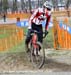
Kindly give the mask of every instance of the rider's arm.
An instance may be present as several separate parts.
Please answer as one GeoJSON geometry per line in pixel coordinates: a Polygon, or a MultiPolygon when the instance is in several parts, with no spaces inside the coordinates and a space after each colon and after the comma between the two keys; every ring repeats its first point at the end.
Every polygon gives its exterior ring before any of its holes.
{"type": "Polygon", "coordinates": [[[36,9],[32,15],[29,20],[29,24],[28,29],[31,29],[31,25],[32,21],[37,14],[38,13],[38,9],[36,9]]]}
{"type": "Polygon", "coordinates": [[[48,26],[50,21],[51,16],[48,16],[46,21],[45,30],[48,30],[48,26]]]}
{"type": "Polygon", "coordinates": [[[47,16],[46,14],[47,18],[46,21],[45,30],[48,31],[48,27],[51,17],[51,11],[48,11],[47,16]]]}

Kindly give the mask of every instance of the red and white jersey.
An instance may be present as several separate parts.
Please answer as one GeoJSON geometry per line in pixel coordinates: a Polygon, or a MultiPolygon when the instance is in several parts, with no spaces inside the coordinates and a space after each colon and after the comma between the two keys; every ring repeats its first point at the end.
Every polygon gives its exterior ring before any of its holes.
{"type": "Polygon", "coordinates": [[[29,28],[30,28],[32,23],[35,23],[37,25],[41,25],[42,23],[42,21],[46,20],[46,30],[48,28],[48,24],[50,20],[51,12],[49,11],[44,11],[44,8],[39,8],[37,9],[36,9],[32,15],[29,20],[29,28]]]}

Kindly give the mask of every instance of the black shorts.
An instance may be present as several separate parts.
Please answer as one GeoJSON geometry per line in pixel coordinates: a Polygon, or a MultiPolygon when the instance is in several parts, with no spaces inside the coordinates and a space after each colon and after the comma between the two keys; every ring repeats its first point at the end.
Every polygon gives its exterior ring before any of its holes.
{"type": "MultiPolygon", "coordinates": [[[[35,23],[32,23],[31,27],[32,25],[32,30],[36,30],[37,31],[41,33],[38,33],[38,41],[42,43],[43,41],[43,30],[42,25],[36,25],[35,23]]],[[[30,33],[31,34],[32,33],[28,31],[26,39],[26,43],[28,43],[30,41],[31,37],[30,33]]]]}

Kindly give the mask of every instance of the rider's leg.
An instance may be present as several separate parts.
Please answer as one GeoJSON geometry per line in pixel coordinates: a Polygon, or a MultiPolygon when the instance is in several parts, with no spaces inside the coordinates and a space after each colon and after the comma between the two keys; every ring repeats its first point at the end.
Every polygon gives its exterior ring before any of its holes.
{"type": "Polygon", "coordinates": [[[25,40],[26,51],[28,52],[29,50],[29,43],[31,39],[31,32],[28,30],[27,36],[25,40]]]}
{"type": "Polygon", "coordinates": [[[36,24],[32,23],[30,31],[29,29],[27,35],[25,42],[26,48],[28,53],[29,49],[29,45],[28,47],[30,41],[32,37],[31,34],[33,29],[34,31],[35,29],[35,25],[36,24]]]}
{"type": "Polygon", "coordinates": [[[40,45],[39,46],[39,52],[41,49],[41,45],[43,41],[43,34],[42,31],[39,35],[38,33],[38,40],[40,45]]]}

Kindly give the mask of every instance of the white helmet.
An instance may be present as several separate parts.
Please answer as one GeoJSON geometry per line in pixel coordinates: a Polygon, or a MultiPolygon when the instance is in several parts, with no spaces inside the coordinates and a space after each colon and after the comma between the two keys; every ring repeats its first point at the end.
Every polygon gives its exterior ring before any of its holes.
{"type": "Polygon", "coordinates": [[[50,1],[46,1],[43,5],[45,7],[49,9],[52,9],[52,3],[50,1]]]}

